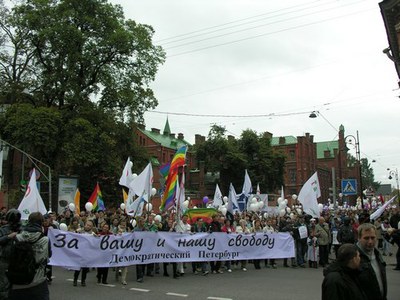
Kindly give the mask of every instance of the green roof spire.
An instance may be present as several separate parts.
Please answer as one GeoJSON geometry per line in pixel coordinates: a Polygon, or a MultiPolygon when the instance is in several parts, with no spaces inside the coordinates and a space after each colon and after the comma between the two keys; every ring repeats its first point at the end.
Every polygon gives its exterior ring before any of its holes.
{"type": "Polygon", "coordinates": [[[165,135],[169,136],[171,133],[170,127],[168,119],[168,116],[166,122],[163,132],[163,135],[165,135]]]}

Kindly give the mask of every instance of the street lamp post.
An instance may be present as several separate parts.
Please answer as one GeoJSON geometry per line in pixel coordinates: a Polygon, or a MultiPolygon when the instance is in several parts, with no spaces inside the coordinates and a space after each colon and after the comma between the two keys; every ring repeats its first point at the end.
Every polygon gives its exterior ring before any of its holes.
{"type": "Polygon", "coordinates": [[[356,136],[358,137],[356,137],[352,135],[347,135],[344,139],[345,143],[348,143],[353,144],[353,139],[356,152],[356,159],[358,162],[359,183],[358,192],[361,199],[361,205],[362,209],[364,209],[363,196],[362,178],[362,174],[361,157],[360,153],[359,134],[357,129],[356,136]]]}
{"type": "Polygon", "coordinates": [[[40,160],[34,157],[26,152],[15,146],[9,143],[4,140],[0,139],[0,143],[10,147],[18,151],[26,156],[44,176],[49,183],[49,210],[51,210],[52,198],[52,186],[51,188],[52,182],[52,177],[51,170],[50,166],[46,164],[40,160]],[[41,170],[37,164],[38,163],[48,168],[48,175],[47,177],[43,171],[41,171],[41,170]]]}
{"type": "Polygon", "coordinates": [[[396,182],[397,190],[397,199],[398,197],[397,201],[399,201],[400,194],[399,187],[399,182],[398,171],[397,167],[395,170],[390,170],[390,168],[386,169],[389,171],[389,177],[388,177],[390,180],[394,178],[396,182]]]}

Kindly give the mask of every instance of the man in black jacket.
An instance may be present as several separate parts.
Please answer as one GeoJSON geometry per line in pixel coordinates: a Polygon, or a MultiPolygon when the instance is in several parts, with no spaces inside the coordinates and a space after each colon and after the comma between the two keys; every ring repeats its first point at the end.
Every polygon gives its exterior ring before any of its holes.
{"type": "Polygon", "coordinates": [[[379,251],[375,248],[377,240],[376,233],[376,229],[374,225],[370,223],[362,223],[358,229],[358,241],[357,246],[359,250],[361,259],[360,269],[361,273],[359,277],[360,283],[367,297],[366,300],[387,300],[387,284],[386,271],[385,269],[386,265],[379,251]]]}
{"type": "Polygon", "coordinates": [[[0,229],[0,300],[8,299],[8,295],[10,290],[10,284],[7,278],[6,273],[8,266],[9,259],[11,250],[12,242],[16,237],[17,233],[19,233],[21,225],[20,221],[21,217],[21,213],[16,209],[10,209],[5,215],[4,219],[5,223],[0,229]]]}
{"type": "Polygon", "coordinates": [[[325,268],[324,271],[324,279],[322,285],[322,300],[364,300],[366,297],[358,279],[360,272],[359,268],[360,264],[360,255],[357,247],[353,244],[346,243],[342,245],[338,250],[337,261],[325,268]]]}

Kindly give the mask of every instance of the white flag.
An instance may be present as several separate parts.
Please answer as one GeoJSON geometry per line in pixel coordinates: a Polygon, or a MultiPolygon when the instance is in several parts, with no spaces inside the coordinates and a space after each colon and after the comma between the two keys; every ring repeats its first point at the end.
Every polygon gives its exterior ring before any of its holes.
{"type": "Polygon", "coordinates": [[[242,194],[246,195],[244,196],[249,196],[252,192],[252,184],[250,178],[248,174],[247,169],[245,171],[244,183],[243,184],[242,194]]]}
{"type": "Polygon", "coordinates": [[[235,206],[237,210],[239,207],[237,200],[238,196],[237,198],[236,192],[231,182],[230,184],[228,200],[227,211],[233,214],[234,210],[234,206],[235,206]]]}
{"type": "Polygon", "coordinates": [[[27,220],[31,212],[39,212],[43,214],[43,215],[47,213],[47,210],[45,206],[37,188],[36,177],[36,173],[35,169],[33,169],[29,183],[27,187],[26,192],[18,208],[21,213],[21,220],[27,220]]]}
{"type": "Polygon", "coordinates": [[[129,186],[133,179],[132,170],[132,161],[131,163],[129,156],[128,158],[124,168],[121,176],[119,180],[119,184],[121,185],[129,188],[129,186]]]}
{"type": "Polygon", "coordinates": [[[143,194],[145,195],[140,196],[133,201],[129,206],[129,207],[127,206],[126,210],[128,215],[133,216],[141,216],[143,213],[144,204],[148,202],[148,198],[147,194],[143,194]]]}
{"type": "Polygon", "coordinates": [[[257,184],[256,193],[258,195],[262,194],[261,193],[259,185],[259,183],[257,184]]]}
{"type": "Polygon", "coordinates": [[[317,198],[321,196],[320,186],[317,173],[316,171],[307,181],[303,186],[300,191],[298,195],[298,200],[303,206],[303,211],[308,214],[316,218],[318,218],[320,215],[317,198]]]}
{"type": "Polygon", "coordinates": [[[218,184],[216,184],[216,187],[213,200],[213,207],[217,208],[223,205],[223,202],[222,197],[223,199],[222,193],[220,189],[218,184]]]}
{"type": "Polygon", "coordinates": [[[151,163],[149,163],[146,167],[129,185],[129,189],[131,189],[134,193],[134,194],[138,196],[142,196],[144,193],[150,195],[152,187],[153,177],[153,172],[151,163]]]}
{"type": "Polygon", "coordinates": [[[393,197],[383,205],[370,215],[370,220],[374,220],[380,217],[385,210],[397,197],[397,195],[396,195],[393,197]]]}

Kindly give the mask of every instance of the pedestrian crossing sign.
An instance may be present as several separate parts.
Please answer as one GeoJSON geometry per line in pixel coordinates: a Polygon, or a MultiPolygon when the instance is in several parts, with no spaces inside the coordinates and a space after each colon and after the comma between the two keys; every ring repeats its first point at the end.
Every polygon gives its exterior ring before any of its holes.
{"type": "Polygon", "coordinates": [[[357,183],[356,179],[342,179],[341,184],[342,182],[342,194],[345,196],[352,195],[356,195],[357,193],[357,183]]]}

